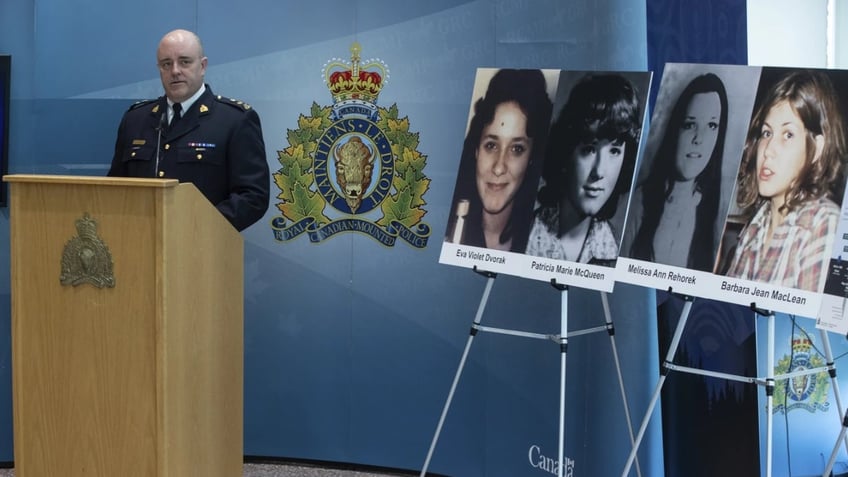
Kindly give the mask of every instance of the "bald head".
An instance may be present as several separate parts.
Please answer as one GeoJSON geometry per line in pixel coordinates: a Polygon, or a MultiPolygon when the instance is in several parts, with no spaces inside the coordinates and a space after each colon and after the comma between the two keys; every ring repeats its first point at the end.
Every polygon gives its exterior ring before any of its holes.
{"type": "Polygon", "coordinates": [[[159,44],[159,50],[161,50],[164,44],[173,44],[175,43],[189,45],[197,48],[197,52],[199,56],[203,57],[203,50],[201,41],[198,35],[190,31],[182,29],[176,29],[164,35],[159,44]]]}
{"type": "Polygon", "coordinates": [[[168,33],[161,39],[157,51],[157,62],[163,87],[168,98],[175,102],[182,102],[191,97],[203,84],[207,63],[199,37],[194,33],[186,30],[178,29],[168,33]]]}

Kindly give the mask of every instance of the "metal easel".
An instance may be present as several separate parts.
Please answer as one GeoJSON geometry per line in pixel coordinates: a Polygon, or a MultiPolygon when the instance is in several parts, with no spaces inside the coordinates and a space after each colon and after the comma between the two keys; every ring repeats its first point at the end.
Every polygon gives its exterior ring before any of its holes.
{"type": "MultiPolygon", "coordinates": [[[[772,477],[773,429],[773,400],[776,380],[783,380],[827,371],[832,381],[839,415],[842,416],[842,407],[836,372],[828,336],[825,330],[820,330],[826,359],[826,366],[798,371],[774,376],[774,337],[775,333],[774,312],[757,308],[755,302],[749,306],[756,314],[767,318],[767,343],[766,374],[764,378],[741,376],[672,364],[694,301],[692,296],[675,294],[670,287],[669,294],[684,299],[684,306],[660,372],[660,377],[637,435],[621,477],[628,477],[635,456],[660,395],[662,387],[669,372],[675,371],[760,385],[765,387],[767,399],[767,435],[766,458],[766,477],[772,477]]],[[[839,440],[844,438],[844,428],[839,440]]],[[[848,448],[848,439],[845,446],[848,448]]],[[[836,448],[840,445],[838,440],[836,448]]],[[[825,477],[830,475],[826,472],[825,477]]]]}
{"type": "MultiPolygon", "coordinates": [[[[478,332],[486,332],[559,342],[560,352],[560,382],[558,459],[557,463],[558,477],[564,476],[565,415],[565,391],[568,337],[606,331],[609,335],[631,442],[635,446],[633,430],[614,335],[614,328],[610,313],[607,294],[602,291],[601,295],[605,318],[605,325],[569,333],[567,323],[568,286],[558,283],[553,278],[550,284],[561,293],[561,326],[559,335],[534,333],[500,328],[481,326],[482,316],[497,274],[479,270],[475,266],[473,270],[488,279],[480,302],[462,355],[432,440],[420,476],[425,477],[461,375],[474,339],[478,332]]],[[[637,474],[641,477],[641,472],[637,460],[637,474]]]]}

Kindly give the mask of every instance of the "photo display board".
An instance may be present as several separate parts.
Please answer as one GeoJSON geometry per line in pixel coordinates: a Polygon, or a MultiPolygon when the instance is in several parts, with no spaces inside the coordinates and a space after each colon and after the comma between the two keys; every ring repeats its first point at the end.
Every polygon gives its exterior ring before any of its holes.
{"type": "Polygon", "coordinates": [[[848,317],[846,313],[848,309],[848,196],[848,190],[843,196],[840,216],[836,236],[829,260],[829,265],[822,298],[820,311],[817,321],[816,327],[848,336],[848,317]]]}
{"type": "Polygon", "coordinates": [[[448,224],[440,256],[440,263],[609,292],[614,287],[616,264],[639,147],[651,77],[649,72],[486,69],[477,70],[448,224]]]}
{"type": "Polygon", "coordinates": [[[848,103],[841,91],[848,91],[848,76],[845,71],[789,68],[688,64],[666,64],[649,135],[637,175],[616,270],[619,281],[778,312],[818,318],[825,284],[832,263],[844,196],[846,145],[845,131],[848,103]]]}

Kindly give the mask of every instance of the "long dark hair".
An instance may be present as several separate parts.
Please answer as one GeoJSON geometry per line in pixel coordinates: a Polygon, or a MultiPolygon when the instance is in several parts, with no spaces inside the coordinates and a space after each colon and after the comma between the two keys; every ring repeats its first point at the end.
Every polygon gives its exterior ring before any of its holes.
{"type": "Polygon", "coordinates": [[[655,234],[667,200],[677,178],[677,170],[675,165],[680,126],[683,122],[687,108],[694,95],[714,92],[718,94],[721,108],[718,133],[712,153],[706,166],[695,179],[695,190],[701,194],[701,199],[696,211],[696,221],[687,261],[687,268],[708,271],[713,269],[713,257],[716,246],[716,221],[719,207],[722,163],[728,112],[727,94],[723,83],[719,77],[712,73],[706,73],[695,78],[688,84],[679,97],[670,115],[661,144],[656,153],[649,175],[641,186],[643,197],[642,221],[631,249],[631,258],[646,260],[655,260],[654,242],[655,234]]]}
{"type": "MultiPolygon", "coordinates": [[[[566,183],[568,170],[564,163],[572,160],[573,153],[580,144],[590,142],[594,139],[605,139],[616,142],[621,141],[625,146],[625,154],[619,175],[612,194],[594,217],[605,220],[611,218],[616,212],[619,197],[629,191],[636,160],[642,115],[636,89],[630,81],[618,74],[585,75],[571,90],[568,99],[552,127],[542,175],[545,182],[538,195],[540,210],[557,207],[568,191],[566,183]]],[[[540,218],[549,217],[554,218],[555,214],[536,213],[540,218]]],[[[562,230],[550,230],[560,235],[562,230]]],[[[552,229],[552,224],[547,222],[548,229],[552,229]]]]}
{"type": "Polygon", "coordinates": [[[464,143],[453,201],[454,208],[460,199],[467,199],[470,203],[466,223],[466,232],[482,231],[482,204],[476,182],[476,153],[483,130],[494,118],[496,108],[503,103],[515,102],[527,118],[526,133],[533,141],[530,162],[525,173],[525,178],[515,196],[511,216],[499,239],[500,244],[512,240],[511,251],[524,252],[532,216],[532,209],[537,182],[532,179],[538,176],[552,109],[552,104],[547,92],[546,83],[542,70],[508,69],[499,69],[490,81],[485,95],[474,104],[474,111],[464,143]]]}

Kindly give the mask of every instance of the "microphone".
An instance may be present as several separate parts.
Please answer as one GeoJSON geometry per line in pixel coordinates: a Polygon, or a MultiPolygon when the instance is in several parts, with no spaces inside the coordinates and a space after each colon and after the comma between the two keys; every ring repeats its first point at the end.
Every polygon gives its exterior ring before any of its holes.
{"type": "Polygon", "coordinates": [[[161,142],[162,138],[162,132],[167,126],[167,109],[161,114],[157,128],[156,126],[157,136],[156,153],[155,160],[155,164],[153,174],[153,178],[157,177],[158,173],[158,167],[160,159],[161,142]]]}

